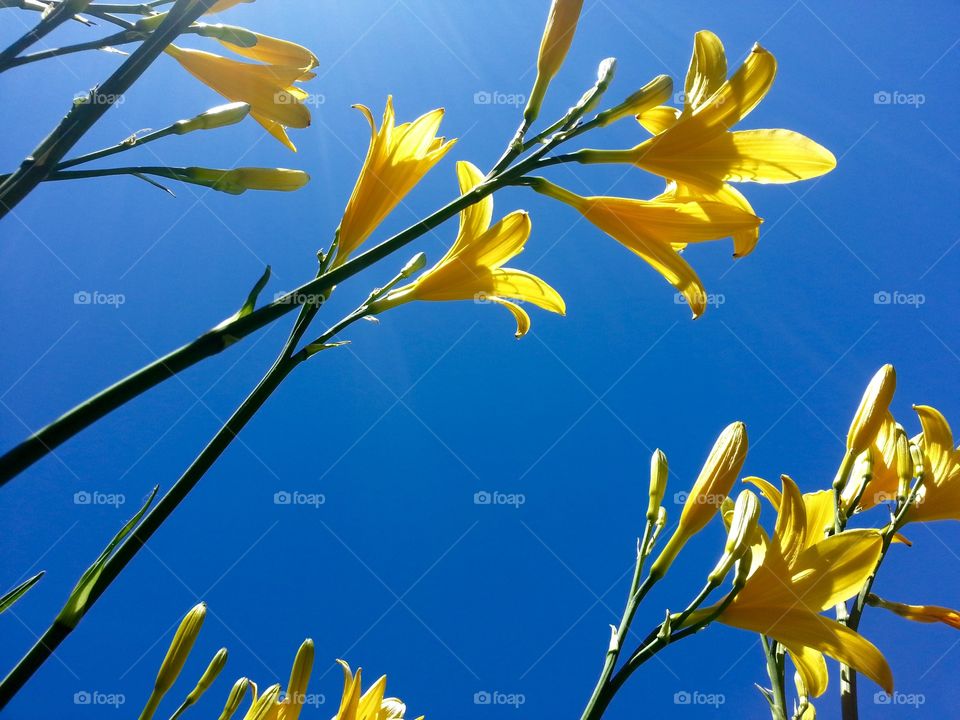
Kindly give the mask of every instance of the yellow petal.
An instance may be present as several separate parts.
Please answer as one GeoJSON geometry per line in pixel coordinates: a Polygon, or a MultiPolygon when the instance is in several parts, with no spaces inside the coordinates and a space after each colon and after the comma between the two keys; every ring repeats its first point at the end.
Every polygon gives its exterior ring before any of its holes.
{"type": "Polygon", "coordinates": [[[913,408],[919,417],[923,431],[923,439],[922,444],[926,466],[925,471],[928,475],[925,482],[941,482],[947,477],[954,454],[952,431],[945,417],[934,408],[929,406],[918,405],[913,408]]]}
{"type": "Polygon", "coordinates": [[[806,510],[807,524],[805,547],[808,547],[824,539],[827,529],[833,528],[835,519],[835,500],[833,490],[823,490],[817,492],[804,494],[803,498],[806,510]]]}
{"type": "MultiPolygon", "coordinates": [[[[725,133],[700,146],[697,151],[697,161],[700,166],[693,172],[702,176],[734,182],[789,183],[817,177],[833,170],[836,166],[836,159],[830,151],[803,135],[786,129],[760,129],[725,133]]],[[[681,172],[692,172],[686,166],[681,172]]]]}
{"type": "Polygon", "coordinates": [[[492,275],[493,283],[493,291],[496,296],[504,298],[509,298],[532,303],[544,309],[564,316],[566,310],[564,300],[555,289],[541,279],[531,274],[517,270],[504,268],[496,270],[492,275]]]}
{"type": "MultiPolygon", "coordinates": [[[[493,207],[493,200],[492,195],[488,195],[481,200],[468,207],[460,213],[460,226],[459,235],[465,237],[480,237],[489,227],[492,219],[493,207]]],[[[457,161],[456,169],[461,195],[465,194],[481,183],[485,175],[478,167],[467,161],[457,161]]]]}
{"type": "Polygon", "coordinates": [[[760,477],[750,476],[743,479],[743,482],[753,485],[758,488],[761,493],[771,504],[775,510],[779,511],[782,498],[782,492],[772,484],[760,477]]]}
{"type": "Polygon", "coordinates": [[[684,113],[689,113],[700,106],[722,86],[726,79],[727,71],[726,57],[723,45],[719,38],[710,31],[703,30],[696,33],[693,53],[686,78],[684,94],[684,113]]]}
{"type": "Polygon", "coordinates": [[[776,74],[777,64],[773,55],[757,44],[748,57],[734,75],[728,80],[710,97],[696,108],[690,119],[684,121],[691,124],[690,130],[700,133],[726,131],[749,114],[765,96],[771,87],[776,74]]]}
{"type": "Polygon", "coordinates": [[[234,52],[248,58],[271,65],[292,66],[300,68],[305,72],[319,65],[317,57],[307,48],[296,43],[278,38],[253,32],[257,43],[249,48],[222,40],[219,42],[234,52]]]}
{"type": "Polygon", "coordinates": [[[513,314],[517,324],[517,329],[515,335],[518,339],[522,337],[529,331],[531,324],[529,316],[523,309],[514,303],[497,297],[490,297],[489,300],[505,307],[513,314]]]}
{"type": "Polygon", "coordinates": [[[829,677],[825,659],[821,652],[800,644],[790,643],[785,645],[801,677],[807,693],[812,697],[819,697],[827,690],[829,677]]]}
{"type": "Polygon", "coordinates": [[[789,476],[782,475],[783,491],[775,529],[775,535],[779,542],[781,552],[788,566],[792,566],[797,557],[805,546],[806,532],[806,513],[803,498],[797,485],[789,476]]]}
{"type": "Polygon", "coordinates": [[[847,530],[846,532],[822,540],[800,553],[791,569],[793,574],[792,585],[799,599],[804,605],[817,610],[825,610],[857,594],[876,567],[882,548],[882,537],[878,530],[847,530]]]}
{"type": "Polygon", "coordinates": [[[657,135],[663,132],[674,125],[680,117],[681,111],[675,108],[667,106],[656,106],[640,113],[636,117],[639,124],[652,134],[657,135]]]}

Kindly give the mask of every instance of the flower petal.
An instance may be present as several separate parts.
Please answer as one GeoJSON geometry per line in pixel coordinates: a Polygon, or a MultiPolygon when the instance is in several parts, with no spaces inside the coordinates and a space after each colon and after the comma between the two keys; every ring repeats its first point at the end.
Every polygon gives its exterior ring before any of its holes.
{"type": "Polygon", "coordinates": [[[522,337],[529,331],[531,324],[529,316],[524,309],[512,302],[496,297],[490,297],[489,300],[501,305],[509,310],[513,315],[517,323],[517,329],[515,335],[518,339],[522,337]]]}
{"type": "Polygon", "coordinates": [[[706,30],[701,30],[695,34],[694,48],[686,79],[684,93],[684,113],[688,114],[700,106],[722,86],[727,77],[727,64],[723,44],[715,34],[706,30]]]}
{"type": "Polygon", "coordinates": [[[849,530],[816,543],[802,552],[791,567],[793,588],[801,602],[812,609],[825,610],[857,594],[876,567],[882,548],[882,539],[880,531],[869,529],[849,530]]]}
{"type": "Polygon", "coordinates": [[[830,151],[802,134],[783,129],[760,129],[724,133],[697,148],[696,161],[699,166],[694,169],[683,168],[684,172],[731,182],[790,183],[820,176],[836,168],[836,159],[830,151]]]}
{"type": "Polygon", "coordinates": [[[531,274],[518,270],[505,268],[495,270],[492,274],[494,294],[499,297],[509,298],[532,303],[543,309],[562,315],[566,312],[565,302],[558,292],[543,280],[531,274]]]}
{"type": "Polygon", "coordinates": [[[803,684],[809,696],[819,697],[827,690],[829,678],[826,662],[822,652],[796,643],[784,643],[802,679],[803,684]]]}
{"type": "MultiPolygon", "coordinates": [[[[459,237],[476,238],[483,234],[489,227],[492,219],[493,207],[493,195],[489,195],[460,212],[460,224],[459,237]]],[[[456,168],[460,191],[462,195],[467,193],[482,182],[484,174],[478,167],[467,161],[457,161],[456,168]]]]}
{"type": "Polygon", "coordinates": [[[637,115],[636,118],[640,125],[652,134],[657,135],[672,127],[680,117],[681,111],[675,108],[667,106],[656,106],[637,115]]]}

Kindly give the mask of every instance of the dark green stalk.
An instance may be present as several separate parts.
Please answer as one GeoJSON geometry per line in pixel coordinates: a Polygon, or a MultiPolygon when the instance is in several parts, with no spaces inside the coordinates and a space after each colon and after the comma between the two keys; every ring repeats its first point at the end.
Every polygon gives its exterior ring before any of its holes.
{"type": "Polygon", "coordinates": [[[75,103],[60,123],[0,186],[0,218],[4,217],[50,174],[76,144],[150,66],[171,42],[212,6],[215,0],[178,0],[162,23],[127,59],[108,79],[94,90],[99,101],[75,103]]]}

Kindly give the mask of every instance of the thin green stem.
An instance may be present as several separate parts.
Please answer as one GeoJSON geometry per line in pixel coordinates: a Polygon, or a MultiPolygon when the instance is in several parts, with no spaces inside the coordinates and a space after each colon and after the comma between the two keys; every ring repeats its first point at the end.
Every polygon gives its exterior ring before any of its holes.
{"type": "Polygon", "coordinates": [[[73,103],[68,113],[58,125],[21,164],[19,168],[0,184],[0,218],[5,216],[54,171],[56,167],[76,144],[138,79],[171,42],[213,5],[216,0],[178,0],[161,24],[105,81],[91,92],[90,102],[73,103]]]}
{"type": "Polygon", "coordinates": [[[450,202],[430,215],[374,247],[338,266],[331,268],[317,277],[241,318],[221,323],[188,343],[147,365],[83,402],[32,435],[0,457],[0,487],[82,430],[114,410],[167,379],[196,364],[223,351],[238,341],[275,321],[303,303],[316,299],[332,288],[410,243],[495,191],[514,182],[515,178],[543,163],[542,155],[551,149],[552,145],[546,145],[511,169],[450,202]]]}
{"type": "Polygon", "coordinates": [[[778,652],[778,643],[765,636],[761,636],[765,654],[768,676],[770,680],[772,693],[771,710],[772,720],[787,720],[787,704],[785,686],[785,671],[782,654],[778,652]]]}
{"type": "Polygon", "coordinates": [[[16,40],[0,53],[0,68],[15,58],[32,45],[47,35],[65,22],[71,19],[76,13],[73,2],[61,2],[53,7],[49,14],[43,16],[36,26],[16,40]]]}

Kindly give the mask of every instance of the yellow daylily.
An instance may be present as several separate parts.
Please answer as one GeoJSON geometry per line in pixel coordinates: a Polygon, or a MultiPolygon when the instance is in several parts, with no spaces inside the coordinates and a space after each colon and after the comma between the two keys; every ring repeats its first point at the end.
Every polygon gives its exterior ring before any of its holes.
{"type": "MultiPolygon", "coordinates": [[[[803,539],[798,549],[806,549],[823,539],[827,531],[834,527],[835,517],[834,495],[831,489],[802,494],[803,518],[803,539]]],[[[756,486],[779,515],[781,508],[783,493],[770,483],[762,478],[752,476],[744,478],[744,482],[756,486]]],[[[789,476],[782,476],[781,481],[789,485],[791,489],[797,486],[789,476]]],[[[794,502],[790,508],[790,512],[799,513],[794,502]]],[[[795,518],[794,524],[799,525],[800,521],[795,518]]]]}
{"type": "Polygon", "coordinates": [[[944,416],[933,407],[919,405],[913,407],[919,416],[923,432],[915,441],[922,451],[924,461],[923,482],[917,494],[916,505],[909,510],[907,517],[908,522],[944,520],[960,520],[960,448],[955,447],[951,428],[944,416]]]}
{"type": "MultiPolygon", "coordinates": [[[[882,550],[882,536],[877,530],[850,530],[824,539],[809,522],[804,499],[793,481],[784,476],[776,526],[772,539],[759,530],[755,537],[748,578],[743,588],[717,618],[720,623],[766,635],[780,642],[789,652],[810,696],[819,697],[826,690],[828,679],[824,653],[872,679],[888,692],[892,692],[893,680],[888,663],[877,648],[856,632],[820,613],[855,595],[874,570],[882,550]]],[[[695,612],[686,623],[694,623],[715,612],[717,607],[695,612]]]]}
{"type": "Polygon", "coordinates": [[[789,130],[773,129],[730,131],[733,126],[749,114],[769,91],[776,73],[776,61],[773,55],[757,44],[745,62],[731,78],[725,80],[726,60],[722,44],[712,33],[700,32],[687,81],[684,110],[662,109],[642,114],[641,121],[659,133],[629,150],[583,150],[577,156],[583,162],[627,162],[668,179],[692,185],[709,192],[716,192],[726,182],[788,183],[820,176],[833,169],[837,163],[833,154],[807,137],[789,130]]]}
{"type": "Polygon", "coordinates": [[[412,122],[396,125],[392,97],[388,97],[379,131],[371,111],[364,105],[354,105],[370,123],[371,137],[366,157],[339,227],[339,243],[334,266],[342,264],[369,236],[378,225],[422,178],[450,149],[456,141],[436,136],[444,113],[443,109],[436,109],[421,116],[412,122]]]}
{"type": "Polygon", "coordinates": [[[178,61],[185,70],[223,96],[232,101],[248,103],[251,107],[251,116],[273,136],[290,149],[296,151],[286,132],[286,128],[307,128],[310,124],[310,112],[303,103],[308,94],[294,83],[313,78],[314,74],[300,67],[280,65],[261,65],[242,62],[204,51],[169,45],[165,52],[178,61]]]}
{"type": "MultiPolygon", "coordinates": [[[[370,306],[370,313],[375,314],[413,300],[435,301],[468,300],[497,303],[511,311],[517,322],[516,337],[522,337],[530,328],[530,319],[525,310],[511,300],[525,301],[561,315],[565,314],[565,304],[559,293],[541,279],[531,274],[501,266],[522,251],[531,231],[531,222],[526,212],[518,211],[512,212],[491,226],[493,199],[489,195],[461,212],[459,231],[455,242],[439,262],[411,283],[393,290],[370,306]]],[[[467,193],[483,181],[484,173],[470,162],[457,162],[457,172],[461,193],[467,193]]]]}
{"type": "Polygon", "coordinates": [[[869,595],[867,601],[871,606],[883,608],[911,621],[923,623],[942,623],[960,631],[960,612],[950,608],[928,605],[911,605],[884,600],[874,595],[869,595]]]}
{"type": "MultiPolygon", "coordinates": [[[[362,692],[361,668],[353,675],[347,662],[339,661],[344,671],[344,688],[338,712],[332,720],[403,720],[407,708],[398,698],[384,697],[387,677],[382,676],[364,692],[362,692]]],[[[423,715],[416,719],[423,720],[423,715]]]]}
{"type": "Polygon", "coordinates": [[[706,199],[680,198],[674,188],[650,200],[614,197],[582,197],[541,178],[531,180],[532,189],[571,205],[594,225],[624,245],[648,263],[684,296],[695,319],[706,310],[707,293],[698,275],[680,253],[687,244],[715,240],[755,230],[761,222],[755,215],[730,203],[706,199]]]}
{"type": "Polygon", "coordinates": [[[880,428],[868,450],[871,460],[871,476],[864,489],[861,482],[853,481],[847,483],[841,493],[847,514],[857,511],[866,511],[877,505],[894,500],[897,496],[900,481],[897,465],[897,443],[898,427],[891,413],[887,411],[884,415],[880,428]],[[861,495],[856,508],[850,506],[856,499],[857,495],[861,495]]]}

